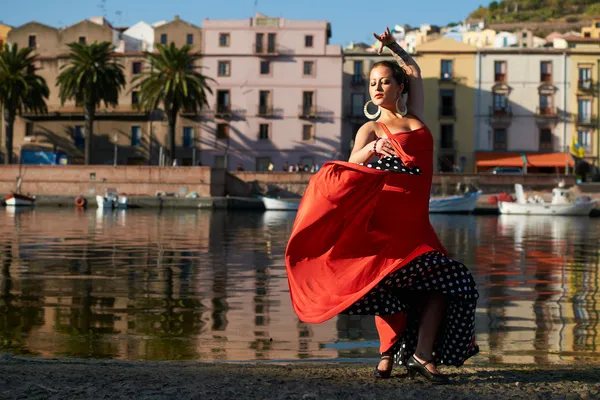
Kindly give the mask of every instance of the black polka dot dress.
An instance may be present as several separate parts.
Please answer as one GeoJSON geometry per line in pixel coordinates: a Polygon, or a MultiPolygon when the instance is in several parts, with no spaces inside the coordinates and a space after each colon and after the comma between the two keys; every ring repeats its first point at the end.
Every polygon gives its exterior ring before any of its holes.
{"type": "MultiPolygon", "coordinates": [[[[352,315],[368,315],[385,316],[405,312],[407,319],[406,328],[397,341],[385,354],[393,354],[395,363],[402,365],[414,354],[417,344],[419,326],[424,302],[428,294],[440,294],[446,297],[445,315],[433,348],[433,357],[436,364],[460,366],[469,358],[479,352],[478,346],[474,343],[475,333],[475,310],[479,294],[473,277],[466,266],[445,256],[440,251],[432,251],[419,256],[400,269],[390,274],[368,293],[342,313],[352,315]]],[[[420,175],[419,167],[407,168],[398,157],[387,157],[367,164],[366,167],[396,172],[420,175]]]]}

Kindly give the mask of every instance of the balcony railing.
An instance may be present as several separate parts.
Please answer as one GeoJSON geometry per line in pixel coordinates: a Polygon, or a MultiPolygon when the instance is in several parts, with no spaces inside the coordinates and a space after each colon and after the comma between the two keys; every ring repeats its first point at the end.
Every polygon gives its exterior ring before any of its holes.
{"type": "Polygon", "coordinates": [[[510,106],[506,106],[502,107],[493,107],[491,113],[492,116],[497,117],[512,117],[512,110],[510,106]]]}
{"type": "Polygon", "coordinates": [[[496,127],[507,127],[511,124],[512,120],[512,108],[508,105],[502,107],[490,107],[490,111],[489,113],[491,120],[491,124],[496,127]]]}
{"type": "Polygon", "coordinates": [[[264,118],[273,118],[280,117],[282,112],[282,109],[274,108],[273,106],[269,105],[259,105],[257,108],[257,112],[256,116],[264,118]]]}
{"type": "Polygon", "coordinates": [[[506,80],[506,74],[504,73],[495,73],[494,78],[496,83],[501,82],[505,82],[506,80]]]}
{"type": "Polygon", "coordinates": [[[353,75],[351,79],[351,84],[354,86],[359,86],[364,84],[365,80],[365,79],[364,75],[353,75]]]}
{"type": "Polygon", "coordinates": [[[299,111],[298,114],[300,118],[306,118],[308,119],[313,118],[317,118],[318,114],[317,107],[313,105],[303,105],[299,107],[299,111]]]}
{"type": "Polygon", "coordinates": [[[259,55],[270,55],[275,56],[279,54],[279,47],[277,44],[273,45],[265,46],[262,44],[255,43],[253,46],[254,52],[254,54],[259,55]]]}
{"type": "Polygon", "coordinates": [[[587,126],[596,125],[598,119],[593,117],[589,114],[578,114],[577,119],[577,124],[580,125],[587,126]]]}
{"type": "Polygon", "coordinates": [[[536,110],[536,115],[539,117],[553,118],[557,118],[558,116],[558,111],[556,107],[537,107],[536,110]]]}
{"type": "Polygon", "coordinates": [[[454,77],[453,78],[453,74],[450,72],[442,72],[440,76],[440,79],[441,81],[452,82],[454,77]]]}
{"type": "Polygon", "coordinates": [[[445,106],[441,106],[439,110],[439,117],[442,118],[455,118],[456,114],[456,112],[455,107],[445,106]]]}
{"type": "Polygon", "coordinates": [[[551,73],[541,73],[540,80],[542,82],[547,83],[551,83],[553,78],[551,73]]]}
{"type": "Polygon", "coordinates": [[[217,104],[215,108],[214,116],[218,118],[227,118],[232,116],[232,109],[230,105],[221,104],[217,104]]]}
{"type": "Polygon", "coordinates": [[[594,90],[594,84],[593,80],[589,79],[585,79],[583,80],[578,80],[578,89],[582,91],[590,91],[594,90]]]}

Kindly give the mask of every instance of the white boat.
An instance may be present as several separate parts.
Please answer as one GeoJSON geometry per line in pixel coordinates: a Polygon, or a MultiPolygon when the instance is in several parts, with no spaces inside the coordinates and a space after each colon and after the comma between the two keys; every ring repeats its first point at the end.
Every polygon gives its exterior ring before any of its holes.
{"type": "Polygon", "coordinates": [[[117,201],[118,207],[118,208],[123,209],[127,209],[128,207],[128,197],[124,195],[118,195],[117,201]]]}
{"type": "Polygon", "coordinates": [[[263,196],[259,196],[262,200],[266,210],[289,210],[293,211],[298,210],[299,205],[301,199],[297,198],[291,198],[287,199],[283,198],[275,198],[263,196]]]}
{"type": "Polygon", "coordinates": [[[479,191],[465,194],[460,196],[456,196],[437,199],[430,199],[429,206],[429,213],[465,213],[472,212],[475,208],[478,201],[481,196],[482,192],[480,189],[479,191]]]}
{"type": "Polygon", "coordinates": [[[571,192],[563,187],[557,187],[552,190],[552,198],[551,202],[546,202],[539,196],[535,196],[525,197],[522,184],[515,184],[516,202],[498,202],[500,214],[542,215],[588,216],[592,210],[596,207],[596,201],[588,198],[581,198],[577,197],[571,192]]]}
{"type": "Polygon", "coordinates": [[[35,201],[35,197],[25,195],[13,192],[5,195],[4,199],[7,206],[30,206],[34,205],[35,201]]]}
{"type": "Polygon", "coordinates": [[[118,201],[118,196],[115,190],[107,189],[104,195],[97,195],[96,198],[98,208],[106,208],[111,209],[117,207],[118,201]]]}

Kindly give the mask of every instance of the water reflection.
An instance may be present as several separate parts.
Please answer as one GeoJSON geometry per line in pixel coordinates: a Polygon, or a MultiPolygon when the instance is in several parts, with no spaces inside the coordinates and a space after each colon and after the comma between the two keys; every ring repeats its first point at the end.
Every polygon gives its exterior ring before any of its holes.
{"type": "MultiPolygon", "coordinates": [[[[195,359],[216,360],[370,358],[377,354],[377,336],[372,317],[340,316],[320,325],[303,324],[292,311],[284,266],[284,249],[295,215],[288,212],[160,212],[141,210],[81,210],[27,209],[15,211],[7,208],[0,216],[0,351],[49,357],[60,356],[135,359],[195,359]]],[[[506,216],[488,217],[434,215],[431,220],[451,255],[472,267],[481,292],[477,320],[478,340],[483,352],[475,362],[550,363],[594,358],[600,345],[599,332],[598,260],[599,220],[585,218],[531,217],[506,216]]]]}

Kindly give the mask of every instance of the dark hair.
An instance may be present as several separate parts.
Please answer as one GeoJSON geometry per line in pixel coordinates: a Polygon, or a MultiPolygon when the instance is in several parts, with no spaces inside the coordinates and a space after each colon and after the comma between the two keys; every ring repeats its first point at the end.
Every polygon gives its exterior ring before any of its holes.
{"type": "Polygon", "coordinates": [[[402,94],[408,93],[408,83],[405,72],[399,65],[394,62],[385,60],[387,61],[381,61],[377,62],[371,67],[371,71],[378,67],[385,67],[389,68],[392,72],[393,77],[397,84],[403,85],[403,89],[402,94]]]}

